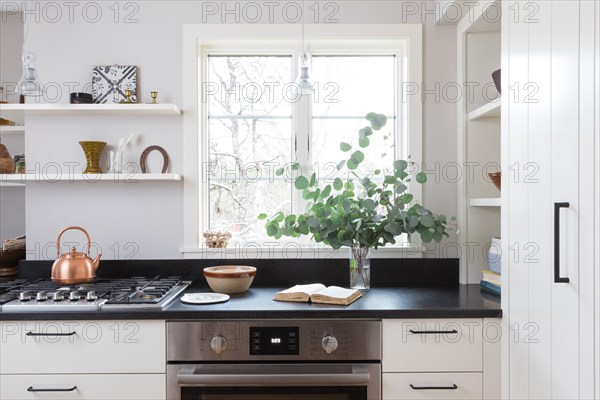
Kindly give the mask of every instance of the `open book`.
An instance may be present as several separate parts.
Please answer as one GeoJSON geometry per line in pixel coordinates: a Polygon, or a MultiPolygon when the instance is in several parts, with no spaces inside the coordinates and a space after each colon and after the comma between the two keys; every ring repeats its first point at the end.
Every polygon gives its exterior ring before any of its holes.
{"type": "Polygon", "coordinates": [[[363,296],[359,290],[342,288],[337,286],[326,287],[322,284],[316,283],[317,284],[298,285],[276,293],[273,300],[281,301],[302,302],[308,302],[338,305],[348,305],[363,296]]]}

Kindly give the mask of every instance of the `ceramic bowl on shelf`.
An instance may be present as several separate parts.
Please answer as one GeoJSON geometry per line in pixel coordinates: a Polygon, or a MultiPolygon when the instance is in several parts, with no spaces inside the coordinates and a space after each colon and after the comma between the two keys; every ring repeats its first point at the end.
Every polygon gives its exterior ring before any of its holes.
{"type": "Polygon", "coordinates": [[[492,78],[494,82],[496,88],[499,94],[501,94],[501,69],[498,69],[492,73],[492,78]]]}
{"type": "Polygon", "coordinates": [[[227,294],[242,293],[248,290],[256,274],[256,268],[249,266],[223,265],[204,268],[204,275],[210,287],[214,292],[227,294]]]}
{"type": "Polygon", "coordinates": [[[496,172],[494,173],[488,173],[488,175],[490,178],[492,182],[496,187],[499,190],[501,190],[501,172],[496,172]]]}

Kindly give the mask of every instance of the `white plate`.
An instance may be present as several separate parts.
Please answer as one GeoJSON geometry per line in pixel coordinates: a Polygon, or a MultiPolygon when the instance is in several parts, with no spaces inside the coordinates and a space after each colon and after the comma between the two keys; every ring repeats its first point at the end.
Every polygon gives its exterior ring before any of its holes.
{"type": "Polygon", "coordinates": [[[188,293],[183,295],[180,299],[182,303],[191,304],[210,304],[224,302],[228,301],[231,297],[229,295],[220,293],[188,293]]]}

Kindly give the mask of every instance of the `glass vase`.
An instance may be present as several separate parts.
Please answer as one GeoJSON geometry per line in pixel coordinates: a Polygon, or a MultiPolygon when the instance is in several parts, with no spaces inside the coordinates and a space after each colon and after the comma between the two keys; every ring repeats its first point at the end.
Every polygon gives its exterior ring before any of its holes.
{"type": "Polygon", "coordinates": [[[370,289],[370,248],[364,248],[352,247],[350,253],[350,287],[353,289],[365,290],[365,291],[370,289]]]}

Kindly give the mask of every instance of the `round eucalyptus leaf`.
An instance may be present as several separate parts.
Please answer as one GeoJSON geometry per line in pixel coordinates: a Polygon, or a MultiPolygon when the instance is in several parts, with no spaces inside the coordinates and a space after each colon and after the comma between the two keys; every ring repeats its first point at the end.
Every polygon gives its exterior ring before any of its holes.
{"type": "Polygon", "coordinates": [[[421,224],[428,228],[432,228],[435,226],[435,222],[433,216],[429,215],[425,215],[420,218],[420,220],[421,224]]]}
{"type": "Polygon", "coordinates": [[[340,150],[344,152],[347,152],[351,150],[352,148],[352,147],[349,143],[343,142],[341,142],[340,145],[340,150]]]}
{"type": "Polygon", "coordinates": [[[404,171],[406,170],[408,166],[408,162],[404,160],[395,160],[393,164],[395,170],[404,171]]]}
{"type": "Polygon", "coordinates": [[[364,161],[365,157],[363,152],[359,150],[357,150],[351,155],[351,159],[355,161],[356,161],[357,164],[359,164],[364,161]]]}
{"type": "Polygon", "coordinates": [[[309,182],[307,178],[303,176],[298,176],[295,181],[295,185],[296,189],[300,190],[307,189],[309,186],[309,182]]]}
{"type": "Polygon", "coordinates": [[[340,190],[343,188],[343,183],[341,179],[340,178],[336,178],[333,183],[333,185],[334,189],[339,191],[340,190]]]}
{"type": "Polygon", "coordinates": [[[425,230],[421,232],[420,233],[421,238],[424,243],[430,243],[432,240],[433,236],[431,231],[425,230]]]}
{"type": "Polygon", "coordinates": [[[365,148],[369,146],[370,145],[370,141],[368,137],[364,136],[366,137],[359,138],[359,145],[361,148],[365,148]]]}
{"type": "Polygon", "coordinates": [[[275,236],[278,232],[278,227],[274,224],[270,224],[268,225],[267,226],[267,235],[273,237],[271,236],[275,236]]]}

